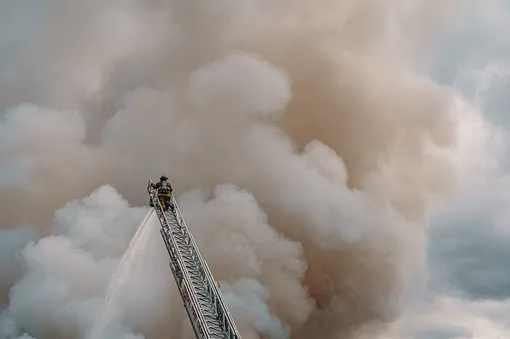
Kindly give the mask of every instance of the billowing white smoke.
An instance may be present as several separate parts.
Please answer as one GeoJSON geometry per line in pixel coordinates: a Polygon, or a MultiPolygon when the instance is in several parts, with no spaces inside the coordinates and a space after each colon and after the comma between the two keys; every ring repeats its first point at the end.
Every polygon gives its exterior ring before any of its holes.
{"type": "Polygon", "coordinates": [[[37,239],[39,235],[37,230],[31,227],[18,227],[0,230],[0,266],[2,270],[0,274],[0,289],[5,291],[18,279],[20,278],[21,272],[19,265],[17,263],[20,259],[18,255],[28,241],[37,239]]]}
{"type": "MultiPolygon", "coordinates": [[[[395,1],[382,5],[375,1],[305,1],[301,7],[289,1],[222,1],[212,6],[209,1],[94,1],[89,3],[54,0],[34,42],[11,68],[19,72],[14,87],[12,78],[0,77],[0,106],[7,109],[0,125],[0,225],[33,225],[43,237],[22,247],[36,235],[22,229],[14,230],[9,257],[21,252],[22,263],[0,259],[5,296],[10,285],[9,300],[0,317],[0,335],[9,339],[26,333],[37,338],[86,338],[96,321],[111,278],[147,209],[127,204],[147,205],[146,182],[166,173],[176,190],[182,211],[228,301],[244,338],[345,338],[365,329],[394,319],[423,266],[424,230],[430,203],[450,189],[453,181],[450,162],[438,149],[450,146],[455,138],[449,91],[413,74],[409,56],[416,52],[415,37],[423,38],[440,19],[445,2],[395,1]],[[110,51],[103,40],[119,33],[103,23],[112,16],[131,28],[135,41],[125,40],[110,51]],[[45,44],[56,48],[45,53],[66,59],[64,64],[51,57],[45,62],[33,56],[45,44]],[[44,78],[44,88],[34,86],[27,70],[44,78]],[[87,23],[97,23],[105,32],[89,31],[87,23]],[[61,33],[75,24],[71,39],[61,33]]],[[[110,338],[144,338],[193,337],[167,265],[168,258],[154,222],[147,244],[117,298],[121,311],[107,334],[110,338]]]]}
{"type": "MultiPolygon", "coordinates": [[[[2,335],[9,338],[13,331],[18,334],[25,330],[35,333],[37,337],[52,336],[56,333],[65,336],[89,329],[99,311],[106,286],[135,230],[147,208],[130,208],[111,186],[103,186],[86,199],[71,202],[62,209],[57,212],[53,235],[42,238],[36,243],[29,243],[23,252],[23,260],[26,274],[11,290],[9,307],[2,315],[0,326],[2,335]],[[14,319],[16,328],[8,326],[14,319]]],[[[151,255],[144,252],[143,260],[151,255]]],[[[156,279],[153,272],[144,272],[152,274],[152,279],[156,279]]]]}

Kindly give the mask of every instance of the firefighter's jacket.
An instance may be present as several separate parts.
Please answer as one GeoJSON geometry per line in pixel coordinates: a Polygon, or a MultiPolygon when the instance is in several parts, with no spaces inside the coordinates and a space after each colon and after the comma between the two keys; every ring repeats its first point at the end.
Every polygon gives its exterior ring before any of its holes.
{"type": "Polygon", "coordinates": [[[161,181],[155,184],[152,184],[154,188],[156,188],[158,191],[158,195],[160,196],[164,196],[168,197],[172,195],[173,189],[170,183],[166,182],[161,182],[161,181]]]}

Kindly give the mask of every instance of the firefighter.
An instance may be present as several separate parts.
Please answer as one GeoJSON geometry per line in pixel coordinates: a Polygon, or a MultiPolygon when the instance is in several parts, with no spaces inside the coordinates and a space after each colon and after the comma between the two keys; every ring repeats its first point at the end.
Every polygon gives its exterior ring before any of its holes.
{"type": "Polygon", "coordinates": [[[163,208],[166,212],[167,211],[169,207],[173,212],[174,207],[171,203],[171,196],[173,192],[173,188],[169,182],[167,182],[168,178],[167,177],[163,175],[161,177],[159,182],[155,184],[152,184],[153,188],[157,189],[158,191],[158,197],[163,208]]]}

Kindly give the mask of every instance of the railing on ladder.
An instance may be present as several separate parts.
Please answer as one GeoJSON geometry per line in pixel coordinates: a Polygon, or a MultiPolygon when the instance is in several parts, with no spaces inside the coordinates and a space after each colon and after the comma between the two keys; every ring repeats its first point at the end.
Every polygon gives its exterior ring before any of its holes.
{"type": "Polygon", "coordinates": [[[170,266],[196,336],[200,339],[204,338],[241,339],[238,331],[221,292],[218,287],[206,262],[202,257],[193,237],[189,231],[174,197],[170,197],[172,207],[168,212],[164,210],[158,198],[158,193],[149,180],[148,191],[151,204],[155,210],[161,225],[161,233],[170,257],[170,266]]]}

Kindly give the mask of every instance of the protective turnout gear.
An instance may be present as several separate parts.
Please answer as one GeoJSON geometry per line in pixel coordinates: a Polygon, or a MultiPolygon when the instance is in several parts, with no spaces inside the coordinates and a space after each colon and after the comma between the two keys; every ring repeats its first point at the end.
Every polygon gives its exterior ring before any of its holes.
{"type": "Polygon", "coordinates": [[[172,203],[171,205],[171,196],[173,192],[173,189],[170,183],[167,182],[168,178],[164,175],[160,177],[160,182],[156,183],[157,184],[152,184],[153,187],[158,190],[158,197],[163,208],[166,212],[170,207],[173,213],[174,207],[172,203]]]}

